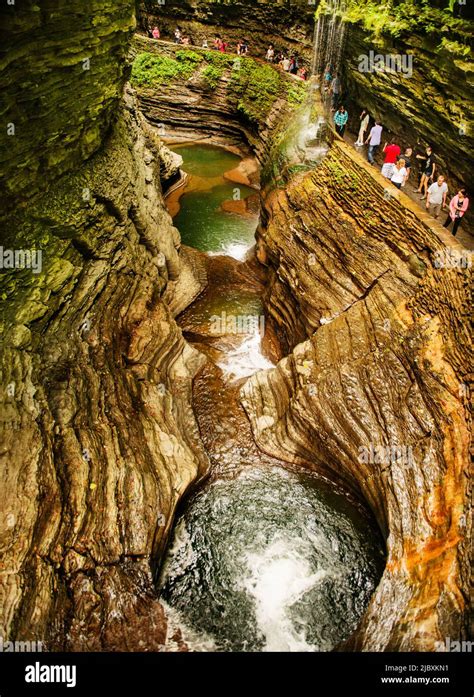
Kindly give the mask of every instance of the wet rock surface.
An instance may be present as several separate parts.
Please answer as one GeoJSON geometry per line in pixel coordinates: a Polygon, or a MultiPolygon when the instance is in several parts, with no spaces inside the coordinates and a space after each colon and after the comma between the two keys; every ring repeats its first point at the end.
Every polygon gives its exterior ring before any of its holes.
{"type": "MultiPolygon", "coordinates": [[[[261,164],[268,156],[272,138],[283,122],[289,118],[293,109],[287,102],[287,92],[283,89],[267,113],[251,122],[239,112],[239,99],[232,89],[233,58],[229,57],[229,64],[222,73],[216,85],[211,88],[199,71],[189,79],[177,78],[161,85],[136,87],[137,97],[144,116],[159,132],[167,142],[199,141],[204,139],[211,144],[218,144],[241,149],[246,145],[250,146],[249,154],[255,155],[261,164]]],[[[187,47],[161,42],[155,42],[140,35],[135,35],[131,47],[131,58],[143,52],[174,58],[177,52],[183,51],[187,47]]],[[[283,88],[293,83],[292,77],[281,74],[281,84],[283,88]]],[[[196,47],[189,47],[193,51],[197,51],[199,56],[204,56],[206,52],[196,47]]]]}
{"type": "Polygon", "coordinates": [[[1,29],[1,61],[0,84],[4,125],[2,133],[0,193],[4,207],[14,207],[22,198],[29,198],[46,188],[48,182],[78,166],[100,147],[116,111],[126,73],[126,56],[128,41],[135,26],[134,5],[132,0],[99,0],[71,0],[66,4],[58,0],[52,0],[42,6],[32,0],[19,3],[3,3],[0,9],[1,29]]]}
{"type": "Polygon", "coordinates": [[[188,259],[183,261],[184,276],[180,278],[179,238],[160,195],[160,160],[151,131],[148,135],[130,94],[103,149],[76,173],[66,176],[30,207],[27,215],[15,214],[17,239],[38,239],[45,228],[53,232],[43,242],[44,273],[36,276],[27,270],[2,275],[1,280],[10,302],[3,307],[4,337],[1,355],[3,383],[14,387],[2,396],[1,508],[0,531],[2,561],[0,629],[4,636],[41,638],[51,648],[83,650],[150,650],[162,643],[167,628],[152,580],[153,559],[158,558],[171,528],[175,506],[187,487],[208,467],[191,406],[191,381],[205,359],[186,344],[172,316],[202,290],[188,259]],[[80,194],[86,184],[90,195],[85,203],[80,194]]]}
{"type": "Polygon", "coordinates": [[[271,276],[265,299],[267,311],[280,328],[280,338],[291,352],[274,370],[258,373],[245,384],[240,393],[259,446],[269,454],[285,460],[338,473],[368,501],[387,539],[388,557],[385,573],[361,624],[347,647],[368,650],[434,650],[435,641],[467,632],[470,521],[469,474],[469,392],[470,374],[469,303],[469,269],[435,267],[436,254],[459,246],[439,228],[428,228],[406,200],[385,199],[383,180],[352,154],[347,145],[337,141],[318,169],[295,180],[286,190],[276,190],[265,200],[265,213],[258,237],[259,257],[267,262],[271,276]],[[386,448],[398,448],[393,457],[386,448]]]}

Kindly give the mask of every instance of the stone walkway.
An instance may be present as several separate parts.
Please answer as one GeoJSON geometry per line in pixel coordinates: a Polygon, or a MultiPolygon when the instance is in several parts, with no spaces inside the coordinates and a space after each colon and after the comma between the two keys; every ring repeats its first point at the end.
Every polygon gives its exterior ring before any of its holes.
{"type": "MultiPolygon", "coordinates": [[[[419,180],[417,175],[411,174],[408,182],[402,190],[407,196],[411,199],[426,213],[425,201],[420,199],[420,194],[414,191],[418,186],[419,180]]],[[[472,227],[468,225],[464,221],[459,228],[455,239],[464,247],[470,250],[474,250],[474,237],[472,227]]],[[[355,143],[357,139],[357,135],[346,131],[344,138],[345,142],[353,146],[358,153],[365,159],[367,158],[367,146],[355,147],[355,143]]],[[[380,147],[376,157],[376,165],[373,167],[380,172],[383,161],[382,147],[380,147]]],[[[440,213],[438,221],[442,226],[445,221],[447,214],[447,208],[440,213]]],[[[447,200],[449,202],[453,194],[449,192],[447,200]]],[[[471,196],[470,206],[474,205],[474,203],[471,196]]]]}

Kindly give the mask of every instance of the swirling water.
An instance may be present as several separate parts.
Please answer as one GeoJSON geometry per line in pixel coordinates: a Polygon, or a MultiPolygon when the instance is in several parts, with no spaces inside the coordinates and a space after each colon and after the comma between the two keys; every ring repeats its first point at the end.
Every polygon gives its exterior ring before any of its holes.
{"type": "Polygon", "coordinates": [[[383,565],[383,552],[372,527],[362,514],[341,495],[329,491],[312,477],[293,473],[279,468],[252,468],[231,479],[215,481],[195,496],[179,519],[160,580],[162,598],[173,608],[192,635],[190,647],[211,641],[216,651],[327,651],[348,637],[355,628],[379,579],[383,565]]]}

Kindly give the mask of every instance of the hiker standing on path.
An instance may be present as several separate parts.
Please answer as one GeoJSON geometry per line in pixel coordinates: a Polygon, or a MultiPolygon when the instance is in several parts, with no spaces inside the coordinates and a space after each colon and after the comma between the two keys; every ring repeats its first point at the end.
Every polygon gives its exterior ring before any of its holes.
{"type": "Polygon", "coordinates": [[[411,164],[412,155],[413,151],[411,147],[407,147],[403,156],[403,158],[405,161],[405,167],[407,170],[407,174],[405,178],[405,180],[402,184],[402,188],[405,185],[409,178],[411,172],[412,162],[411,164]]]}
{"type": "Polygon", "coordinates": [[[374,164],[374,157],[379,146],[381,142],[381,136],[383,128],[376,119],[374,127],[373,126],[365,143],[369,145],[368,154],[368,160],[370,164],[374,164]]]}
{"type": "Polygon", "coordinates": [[[425,156],[421,155],[416,155],[416,158],[424,161],[424,167],[420,181],[420,183],[416,193],[422,193],[421,200],[427,197],[427,189],[430,181],[434,181],[434,177],[436,166],[435,158],[431,146],[427,146],[425,156]]]}
{"type": "Polygon", "coordinates": [[[448,228],[452,221],[453,225],[452,235],[455,236],[463,217],[467,210],[469,205],[469,199],[466,195],[466,190],[463,188],[458,191],[457,195],[452,198],[449,207],[449,212],[443,227],[448,228]]]}
{"type": "Polygon", "coordinates": [[[405,160],[402,158],[397,161],[394,167],[391,177],[391,182],[399,189],[405,184],[407,176],[407,172],[405,160]]]}
{"type": "Polygon", "coordinates": [[[152,31],[152,35],[154,39],[160,39],[160,31],[158,27],[156,26],[155,26],[152,31]]]}
{"type": "Polygon", "coordinates": [[[343,138],[345,129],[348,119],[348,112],[342,104],[337,111],[334,116],[335,127],[338,134],[343,138]]]}
{"type": "Polygon", "coordinates": [[[365,133],[368,127],[370,117],[367,111],[363,110],[360,116],[360,127],[358,137],[355,146],[363,146],[365,133]]]}
{"type": "Polygon", "coordinates": [[[448,188],[443,176],[439,176],[436,182],[432,184],[428,189],[426,199],[426,209],[437,219],[439,215],[441,208],[445,209],[446,203],[446,199],[448,188]]]}
{"type": "Polygon", "coordinates": [[[395,164],[399,157],[401,150],[399,146],[394,142],[396,139],[392,138],[389,143],[385,143],[383,150],[385,154],[385,158],[381,170],[382,175],[390,180],[394,171],[395,164]]]}
{"type": "Polygon", "coordinates": [[[324,88],[323,90],[325,94],[329,92],[331,88],[332,78],[332,68],[330,64],[328,64],[325,70],[324,75],[324,88]]]}

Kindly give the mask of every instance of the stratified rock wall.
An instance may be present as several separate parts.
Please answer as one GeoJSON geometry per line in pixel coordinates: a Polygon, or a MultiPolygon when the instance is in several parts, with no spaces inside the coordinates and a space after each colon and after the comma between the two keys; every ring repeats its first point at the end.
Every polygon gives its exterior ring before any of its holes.
{"type": "MultiPolygon", "coordinates": [[[[150,648],[162,642],[164,625],[151,580],[152,559],[158,556],[169,530],[177,500],[207,466],[191,407],[191,379],[204,358],[185,343],[161,295],[171,291],[179,272],[178,234],[163,206],[159,190],[159,163],[151,139],[147,143],[131,97],[101,152],[74,174],[63,178],[47,196],[34,200],[25,219],[17,215],[11,222],[36,239],[44,228],[52,233],[43,244],[44,272],[35,277],[28,269],[1,277],[9,297],[3,317],[5,331],[1,361],[3,393],[0,505],[0,536],[3,571],[0,581],[0,630],[3,636],[42,638],[70,648],[150,648]],[[80,195],[85,187],[89,197],[84,203],[80,195]]],[[[201,289],[188,284],[175,303],[184,305],[201,289]]]]}
{"type": "Polygon", "coordinates": [[[236,43],[245,39],[249,41],[251,55],[262,55],[267,49],[270,42],[278,48],[310,57],[313,33],[313,18],[319,0],[312,4],[305,0],[292,0],[291,4],[283,0],[268,2],[268,0],[241,0],[229,2],[215,2],[208,0],[167,0],[163,5],[159,5],[152,0],[142,0],[139,4],[138,25],[142,30],[153,28],[157,24],[160,28],[162,38],[171,40],[175,29],[178,25],[184,34],[189,36],[196,45],[200,45],[205,37],[211,47],[215,35],[219,34],[235,48],[236,43]]]}
{"type": "MultiPolygon", "coordinates": [[[[348,107],[354,132],[358,132],[360,111],[365,108],[405,144],[415,146],[420,142],[419,153],[430,142],[438,156],[443,174],[450,175],[452,188],[462,184],[469,187],[472,176],[474,144],[474,71],[471,62],[440,47],[441,35],[450,40],[450,35],[426,27],[421,24],[412,32],[403,31],[396,39],[382,32],[376,37],[357,24],[347,23],[344,53],[341,63],[345,101],[348,107]],[[387,70],[367,71],[360,67],[363,57],[369,58],[370,50],[374,56],[400,56],[407,66],[410,59],[410,71],[393,73],[387,70]]],[[[251,0],[228,3],[217,3],[210,0],[171,0],[161,7],[144,0],[140,3],[139,25],[143,29],[159,24],[163,38],[171,38],[177,24],[200,45],[203,38],[207,38],[210,46],[215,34],[221,34],[224,39],[230,41],[233,51],[238,40],[245,38],[249,39],[251,55],[263,59],[269,43],[298,55],[310,66],[313,49],[314,15],[320,3],[258,1],[251,0]]]]}
{"type": "MultiPolygon", "coordinates": [[[[252,122],[245,118],[238,109],[238,100],[232,90],[232,72],[234,68],[232,64],[223,70],[216,86],[212,88],[198,71],[189,79],[175,78],[166,84],[136,87],[137,96],[141,110],[146,118],[165,139],[170,138],[177,140],[206,140],[210,143],[241,146],[245,142],[262,164],[269,157],[272,139],[281,126],[289,119],[296,105],[290,105],[287,100],[287,88],[293,81],[290,77],[282,74],[281,94],[276,98],[268,112],[252,122]]],[[[131,57],[144,52],[174,58],[178,51],[184,51],[182,46],[155,42],[136,34],[132,42],[131,57]]],[[[198,54],[205,56],[205,52],[198,50],[198,54]]]]}
{"type": "Polygon", "coordinates": [[[419,155],[423,153],[425,144],[431,144],[439,160],[438,164],[440,173],[453,176],[457,181],[452,184],[470,186],[474,161],[474,69],[471,63],[439,49],[437,40],[425,34],[405,35],[397,39],[381,36],[376,41],[356,25],[349,25],[342,66],[348,95],[348,106],[353,115],[354,131],[358,128],[357,119],[363,107],[373,116],[379,119],[386,129],[396,134],[404,146],[411,144],[419,155]],[[394,72],[379,70],[366,71],[362,58],[368,59],[371,51],[373,57],[399,55],[405,66],[405,71],[394,72]]]}
{"type": "Polygon", "coordinates": [[[153,571],[171,527],[176,504],[189,485],[208,468],[191,405],[191,381],[205,358],[185,343],[172,316],[195,297],[202,287],[187,260],[185,278],[180,277],[179,236],[162,202],[160,176],[173,176],[180,162],[172,159],[140,115],[130,92],[121,101],[128,33],[133,24],[133,2],[102,2],[28,4],[9,16],[8,46],[16,46],[1,77],[7,99],[17,94],[14,119],[18,127],[4,158],[5,185],[14,193],[2,222],[4,249],[41,256],[39,268],[4,269],[0,276],[2,342],[0,348],[0,635],[5,639],[45,641],[48,648],[135,650],[157,649],[166,639],[166,622],[153,585],[153,571]],[[81,59],[91,56],[91,74],[82,74],[81,59]],[[28,205],[14,207],[16,196],[29,196],[28,205]]]}
{"type": "Polygon", "coordinates": [[[259,446],[267,453],[311,468],[322,467],[346,479],[370,504],[387,539],[388,557],[385,573],[358,630],[348,646],[366,650],[434,650],[437,640],[465,635],[469,584],[470,494],[468,488],[470,418],[468,400],[471,378],[469,270],[451,264],[453,258],[463,259],[462,248],[440,229],[427,225],[409,199],[388,184],[338,139],[316,171],[296,178],[286,191],[274,190],[265,201],[266,216],[259,231],[259,255],[269,266],[271,279],[265,303],[293,350],[274,370],[258,373],[245,384],[241,395],[259,446]],[[375,450],[380,446],[396,450],[375,450]]]}
{"type": "Polygon", "coordinates": [[[130,35],[135,26],[135,3],[130,0],[42,0],[24,0],[11,4],[3,1],[0,7],[0,92],[1,96],[0,123],[0,196],[3,206],[11,206],[47,187],[48,182],[76,167],[99,148],[116,109],[120,96],[126,70],[125,56],[130,35]]]}

